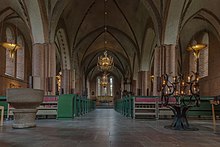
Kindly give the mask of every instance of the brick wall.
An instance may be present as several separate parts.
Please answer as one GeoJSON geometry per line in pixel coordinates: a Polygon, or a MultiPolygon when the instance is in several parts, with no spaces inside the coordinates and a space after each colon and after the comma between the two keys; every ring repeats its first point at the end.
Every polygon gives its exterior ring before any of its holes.
{"type": "Polygon", "coordinates": [[[208,76],[203,78],[201,78],[200,83],[200,87],[201,95],[209,95],[213,96],[216,95],[220,95],[220,44],[219,40],[218,40],[211,34],[210,33],[209,53],[208,70],[208,76]]]}
{"type": "Polygon", "coordinates": [[[24,88],[28,87],[29,77],[31,74],[31,65],[32,63],[30,55],[29,50],[26,49],[25,52],[25,71],[24,80],[21,80],[14,77],[12,77],[5,75],[6,60],[5,56],[6,52],[6,49],[0,46],[0,95],[6,95],[6,89],[9,88],[16,88],[20,87],[24,88]]]}

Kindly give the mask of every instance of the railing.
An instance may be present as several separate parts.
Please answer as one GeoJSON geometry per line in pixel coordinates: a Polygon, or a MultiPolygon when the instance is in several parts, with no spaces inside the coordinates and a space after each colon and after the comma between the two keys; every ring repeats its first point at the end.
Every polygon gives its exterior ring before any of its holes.
{"type": "Polygon", "coordinates": [[[79,96],[75,94],[67,94],[59,96],[58,105],[58,110],[57,119],[73,119],[75,117],[83,115],[95,109],[95,102],[89,99],[87,99],[83,97],[79,96]]]}
{"type": "MultiPolygon", "coordinates": [[[[173,116],[173,112],[167,107],[165,107],[161,101],[160,96],[131,96],[129,97],[125,97],[121,99],[116,100],[115,105],[115,110],[123,115],[127,117],[136,118],[143,118],[140,116],[150,116],[154,118],[158,119],[163,116],[173,116]]],[[[201,97],[201,102],[200,107],[195,107],[191,108],[187,114],[187,116],[192,117],[212,117],[212,109],[210,104],[210,100],[213,100],[213,97],[212,97],[204,96],[206,97],[201,97]]],[[[217,116],[218,115],[220,115],[220,106],[219,108],[215,108],[217,116]]],[[[175,99],[173,99],[172,102],[175,103],[175,99]]],[[[187,103],[187,98],[186,101],[187,103]]]]}
{"type": "Polygon", "coordinates": [[[132,97],[125,97],[122,99],[120,99],[115,102],[115,110],[123,115],[127,117],[132,117],[133,119],[133,115],[134,103],[133,105],[134,101],[134,98],[132,97]]]}
{"type": "MultiPolygon", "coordinates": [[[[60,119],[65,118],[72,118],[83,115],[95,109],[95,102],[91,100],[85,98],[74,94],[68,94],[70,95],[52,96],[45,96],[43,99],[43,101],[39,107],[37,107],[38,110],[36,116],[37,114],[37,118],[49,118],[47,117],[60,119]]],[[[8,103],[5,96],[0,96],[0,106],[3,106],[4,108],[4,118],[9,119],[13,118],[13,108],[8,103]]]]}

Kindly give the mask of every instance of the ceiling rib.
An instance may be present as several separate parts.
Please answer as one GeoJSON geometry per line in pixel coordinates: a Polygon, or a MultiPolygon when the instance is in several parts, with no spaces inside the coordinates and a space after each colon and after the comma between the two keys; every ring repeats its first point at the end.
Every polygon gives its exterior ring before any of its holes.
{"type": "Polygon", "coordinates": [[[78,35],[80,29],[86,17],[91,9],[94,5],[96,0],[94,0],[87,10],[86,11],[77,29],[76,34],[73,41],[73,49],[75,47],[76,39],[78,35]]]}

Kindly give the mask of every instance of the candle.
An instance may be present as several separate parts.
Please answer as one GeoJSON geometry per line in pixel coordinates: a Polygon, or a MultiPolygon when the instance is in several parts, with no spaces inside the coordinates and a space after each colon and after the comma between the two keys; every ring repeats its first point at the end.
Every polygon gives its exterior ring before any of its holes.
{"type": "Polygon", "coordinates": [[[185,84],[183,80],[182,82],[182,86],[186,85],[185,84]]]}
{"type": "Polygon", "coordinates": [[[191,78],[190,80],[190,76],[188,76],[188,82],[190,82],[191,78]]]}
{"type": "Polygon", "coordinates": [[[172,89],[168,88],[169,93],[172,91],[170,90],[172,89]]]}
{"type": "Polygon", "coordinates": [[[188,89],[188,95],[192,94],[191,93],[190,89],[189,91],[188,89]]]}
{"type": "Polygon", "coordinates": [[[178,93],[178,89],[176,92],[176,95],[178,95],[179,91],[178,93]]]}
{"type": "Polygon", "coordinates": [[[166,82],[165,81],[164,79],[162,84],[165,85],[166,82]]]}
{"type": "Polygon", "coordinates": [[[193,88],[194,92],[196,92],[196,87],[193,88]]]}
{"type": "Polygon", "coordinates": [[[182,92],[181,90],[181,94],[184,94],[183,90],[182,92]]]}

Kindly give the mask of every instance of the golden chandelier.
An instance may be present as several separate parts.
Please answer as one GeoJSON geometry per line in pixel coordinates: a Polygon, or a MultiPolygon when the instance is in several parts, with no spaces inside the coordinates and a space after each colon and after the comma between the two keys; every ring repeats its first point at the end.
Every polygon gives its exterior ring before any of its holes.
{"type": "Polygon", "coordinates": [[[104,87],[107,87],[108,83],[108,74],[104,73],[102,77],[100,85],[104,87]]]}
{"type": "Polygon", "coordinates": [[[104,56],[100,55],[102,56],[98,57],[98,61],[97,65],[99,69],[99,70],[104,71],[108,71],[112,69],[114,65],[113,61],[113,57],[109,56],[108,55],[106,50],[104,53],[104,56]]]}

